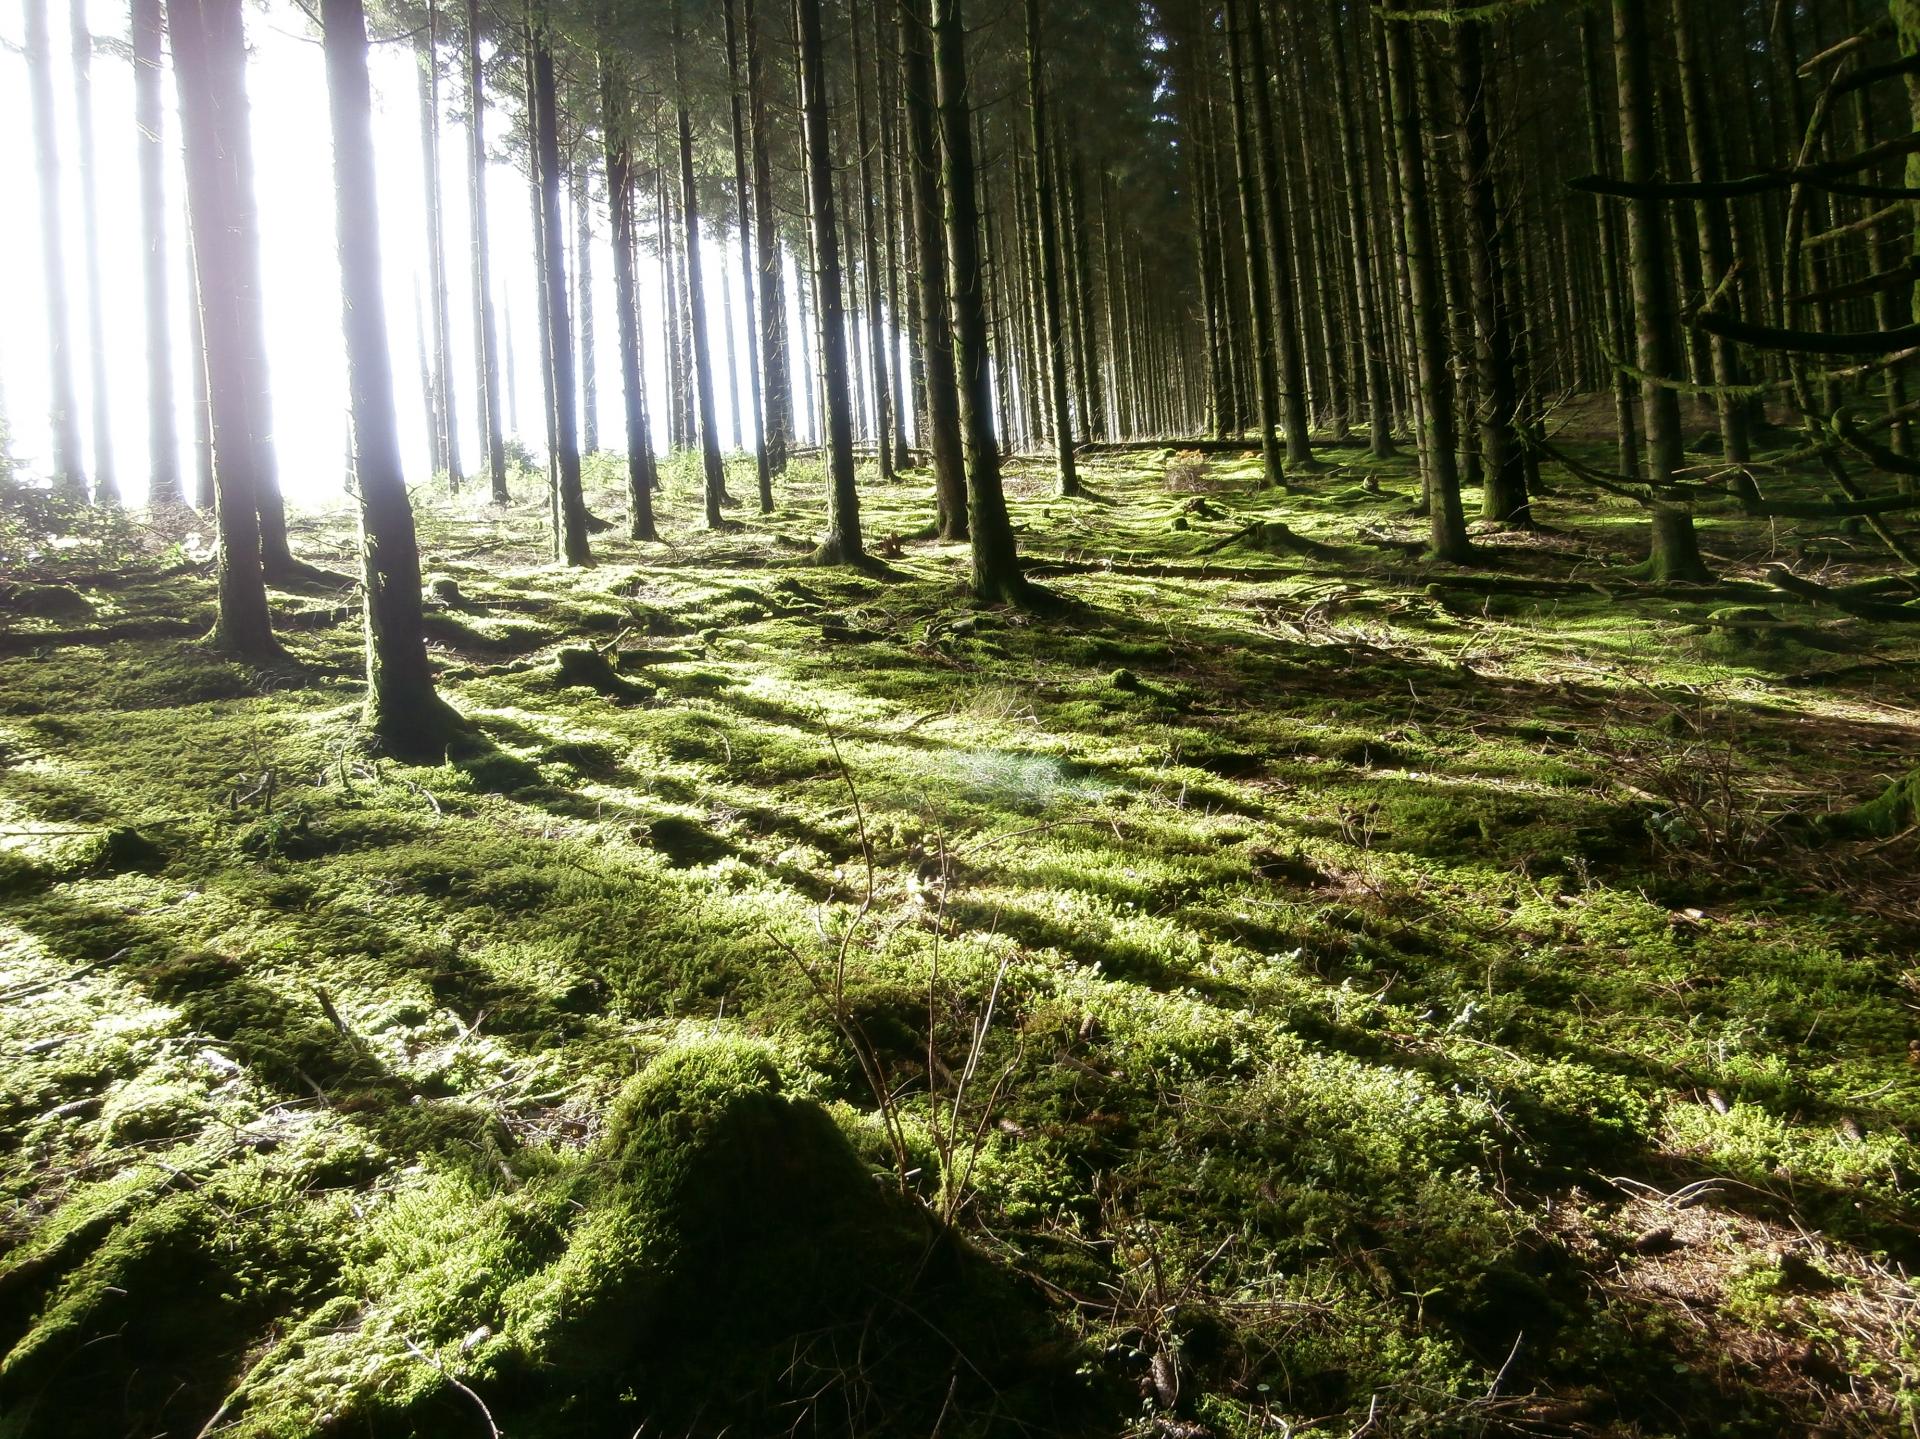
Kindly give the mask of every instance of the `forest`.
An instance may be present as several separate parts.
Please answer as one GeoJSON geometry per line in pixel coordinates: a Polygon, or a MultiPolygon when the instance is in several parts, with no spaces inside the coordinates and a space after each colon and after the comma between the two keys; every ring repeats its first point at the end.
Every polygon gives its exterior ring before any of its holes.
{"type": "Polygon", "coordinates": [[[610,1439],[1920,1435],[1920,504],[1920,0],[79,0],[0,12],[0,261],[0,1439],[610,1439]]]}

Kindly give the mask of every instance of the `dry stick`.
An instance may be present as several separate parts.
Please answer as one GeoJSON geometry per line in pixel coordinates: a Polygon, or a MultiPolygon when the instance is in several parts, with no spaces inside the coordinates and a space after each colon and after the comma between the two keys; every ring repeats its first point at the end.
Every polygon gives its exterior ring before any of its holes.
{"type": "Polygon", "coordinates": [[[441,1374],[449,1384],[472,1401],[479,1410],[490,1432],[491,1439],[502,1439],[502,1433],[484,1402],[478,1394],[454,1375],[448,1372],[438,1359],[426,1353],[409,1337],[402,1335],[403,1342],[414,1356],[441,1374]]]}

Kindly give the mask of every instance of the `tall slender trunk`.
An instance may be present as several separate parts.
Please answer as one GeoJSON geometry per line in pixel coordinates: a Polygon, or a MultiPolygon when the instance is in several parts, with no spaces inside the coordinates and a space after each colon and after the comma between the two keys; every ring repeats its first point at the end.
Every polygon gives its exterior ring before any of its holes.
{"type": "Polygon", "coordinates": [[[1053,437],[1057,455],[1059,493],[1066,497],[1081,493],[1075,461],[1072,418],[1068,388],[1065,322],[1063,311],[1060,244],[1055,215],[1048,161],[1049,145],[1039,0],[1025,0],[1026,82],[1033,163],[1032,204],[1039,255],[1040,319],[1043,329],[1043,359],[1047,366],[1053,437]]]}
{"type": "MultiPolygon", "coordinates": [[[[744,33],[751,132],[752,183],[755,210],[754,229],[759,280],[757,294],[766,468],[769,475],[783,474],[794,433],[793,388],[787,341],[786,287],[775,214],[764,69],[754,0],[742,0],[742,26],[744,33]]],[[[770,495],[770,487],[763,487],[763,496],[770,495]]]]}
{"type": "Polygon", "coordinates": [[[913,0],[899,0],[898,17],[902,48],[908,170],[919,273],[920,324],[926,368],[926,443],[932,458],[939,532],[943,540],[962,540],[968,535],[967,482],[956,375],[952,324],[947,303],[949,276],[940,187],[938,121],[926,15],[913,0]]]}
{"type": "Polygon", "coordinates": [[[1454,66],[1456,141],[1466,240],[1463,258],[1468,271],[1474,327],[1473,356],[1478,378],[1479,457],[1483,468],[1483,513],[1486,518],[1508,524],[1531,524],[1523,453],[1515,435],[1517,395],[1513,338],[1502,285],[1503,245],[1496,192],[1483,25],[1473,20],[1450,26],[1454,66]]]}
{"type": "Polygon", "coordinates": [[[217,501],[206,349],[202,319],[203,315],[190,225],[185,256],[185,286],[187,302],[190,390],[192,409],[195,488],[194,506],[204,512],[214,511],[217,501]]]}
{"type": "MultiPolygon", "coordinates": [[[[750,216],[753,209],[748,180],[748,145],[746,120],[743,110],[736,0],[724,0],[725,39],[729,79],[729,108],[737,208],[736,221],[740,239],[745,320],[748,340],[747,361],[757,487],[761,513],[771,513],[774,508],[760,347],[757,340],[760,323],[756,301],[754,236],[750,216]]],[[[736,444],[740,433],[736,382],[736,444]]]]}
{"type": "MultiPolygon", "coordinates": [[[[1310,447],[1310,423],[1301,336],[1300,301],[1292,276],[1292,253],[1285,183],[1276,154],[1265,45],[1265,22],[1259,0],[1240,0],[1243,22],[1247,27],[1246,53],[1251,72],[1246,80],[1252,92],[1255,151],[1263,200],[1260,209],[1264,229],[1266,260],[1272,270],[1274,367],[1281,412],[1285,422],[1286,465],[1294,471],[1316,467],[1310,447]]],[[[1250,265],[1258,264],[1250,252],[1250,265]]]]}
{"type": "Polygon", "coordinates": [[[246,125],[245,56],[240,0],[169,0],[168,18],[186,164],[186,186],[205,352],[217,530],[217,615],[212,644],[256,662],[284,661],[285,655],[271,631],[263,568],[256,491],[259,445],[246,370],[252,359],[247,312],[257,280],[258,258],[252,206],[241,193],[246,176],[234,130],[246,125]]]}
{"type": "Polygon", "coordinates": [[[705,519],[709,528],[722,528],[725,522],[721,507],[728,502],[716,415],[702,269],[699,203],[693,164],[692,127],[683,70],[683,42],[676,3],[673,40],[680,175],[684,225],[684,247],[695,386],[698,410],[698,436],[703,462],[705,519]]]}
{"type": "Polygon", "coordinates": [[[1431,551],[1436,559],[1459,563],[1471,558],[1460,494],[1454,416],[1449,384],[1445,310],[1429,196],[1411,24],[1388,14],[1384,23],[1394,136],[1404,216],[1405,249],[1410,282],[1427,471],[1431,479],[1429,524],[1431,551]]]}
{"type": "MultiPolygon", "coordinates": [[[[1617,469],[1622,476],[1637,477],[1641,470],[1637,386],[1624,367],[1633,344],[1634,325],[1621,251],[1622,245],[1613,202],[1596,195],[1593,204],[1603,283],[1604,312],[1611,358],[1618,453],[1617,469]]],[[[1584,92],[1587,104],[1589,166],[1596,174],[1610,171],[1603,97],[1605,93],[1600,67],[1603,44],[1599,36],[1600,21],[1592,10],[1585,10],[1579,19],[1584,92]]]]}
{"type": "Polygon", "coordinates": [[[942,150],[950,299],[960,424],[966,447],[973,594],[987,602],[1027,602],[1034,592],[1021,570],[1001,479],[999,447],[993,429],[991,360],[979,241],[979,221],[965,45],[965,28],[959,0],[932,0],[931,17],[938,116],[942,150]]]}
{"type": "Polygon", "coordinates": [[[384,309],[365,23],[361,0],[322,0],[324,47],[333,142],[338,247],[360,521],[367,675],[366,724],[387,746],[405,755],[429,757],[461,727],[460,719],[437,694],[426,652],[418,545],[402,469],[384,309]]]}
{"type": "Polygon", "coordinates": [[[592,265],[591,168],[582,158],[572,169],[572,196],[574,208],[576,265],[575,280],[580,362],[582,453],[591,455],[599,450],[597,352],[592,265]]]}
{"type": "Polygon", "coordinates": [[[1247,255],[1248,298],[1254,345],[1254,363],[1264,479],[1269,486],[1285,482],[1278,433],[1280,418],[1275,368],[1274,315],[1269,302],[1269,267],[1262,258],[1263,203],[1256,174],[1244,50],[1248,26],[1243,15],[1244,0],[1226,0],[1226,20],[1236,176],[1242,235],[1247,255]]]}
{"type": "Polygon", "coordinates": [[[541,262],[552,395],[550,407],[554,446],[551,464],[554,480],[555,556],[571,566],[591,563],[578,440],[573,339],[568,317],[564,235],[562,227],[556,84],[546,16],[542,13],[530,22],[540,206],[541,262]]]}
{"type": "Polygon", "coordinates": [[[93,453],[93,498],[98,505],[119,505],[122,499],[114,461],[104,335],[104,300],[100,280],[98,187],[91,94],[92,37],[88,25],[85,0],[70,0],[70,52],[76,123],[76,166],[80,180],[82,249],[89,367],[93,453]]]}
{"type": "MultiPolygon", "coordinates": [[[[1660,580],[1703,580],[1711,577],[1699,552],[1690,509],[1662,488],[1672,483],[1684,460],[1681,420],[1676,392],[1659,384],[1643,386],[1642,406],[1647,444],[1647,477],[1654,490],[1648,574],[1660,580]]],[[[1649,377],[1668,378],[1680,373],[1671,279],[1666,264],[1667,238],[1661,201],[1643,196],[1626,201],[1629,256],[1635,312],[1638,368],[1649,377]]],[[[1653,177],[1659,140],[1654,127],[1652,79],[1646,0],[1612,0],[1623,181],[1643,185],[1653,177]]]]}
{"type": "Polygon", "coordinates": [[[468,138],[468,196],[473,258],[472,274],[474,321],[480,382],[478,393],[482,439],[486,448],[491,501],[502,506],[509,502],[500,389],[499,350],[491,288],[491,260],[486,205],[485,88],[480,41],[478,0],[466,0],[466,55],[469,113],[468,138]]]}
{"type": "Polygon", "coordinates": [[[813,279],[825,418],[825,444],[828,479],[828,531],[815,554],[822,564],[859,564],[865,561],[855,480],[842,282],[833,188],[831,139],[826,84],[820,0],[796,0],[797,51],[810,229],[814,254],[813,279]]]}
{"type": "Polygon", "coordinates": [[[60,188],[61,173],[55,118],[50,35],[45,0],[26,0],[25,44],[38,178],[42,277],[48,334],[53,480],[56,491],[72,499],[87,500],[88,493],[73,369],[65,260],[67,255],[60,188]]]}
{"type": "Polygon", "coordinates": [[[149,431],[149,507],[176,506],[183,502],[175,416],[174,374],[169,320],[163,142],[162,61],[163,22],[160,0],[132,0],[131,17],[140,198],[149,431]]]}
{"type": "Polygon", "coordinates": [[[437,423],[436,448],[439,467],[447,472],[449,489],[457,492],[462,482],[455,393],[453,385],[450,328],[450,291],[444,234],[444,202],[440,157],[440,75],[438,13],[436,0],[428,0],[426,28],[419,35],[421,122],[427,227],[432,335],[432,354],[437,423]]]}
{"type": "Polygon", "coordinates": [[[873,131],[867,87],[861,24],[856,10],[851,23],[852,55],[856,117],[855,131],[860,151],[858,171],[867,328],[873,382],[875,427],[881,478],[891,480],[894,474],[894,394],[890,374],[898,362],[889,354],[888,317],[882,311],[880,288],[881,273],[874,201],[873,131]]]}
{"type": "MultiPolygon", "coordinates": [[[[1723,165],[1697,41],[1693,0],[1672,0],[1673,30],[1689,168],[1695,181],[1720,179],[1723,165]]],[[[1724,458],[1730,463],[1746,463],[1751,457],[1746,410],[1740,398],[1724,390],[1745,383],[1744,367],[1734,342],[1716,335],[1709,340],[1713,382],[1724,391],[1714,396],[1724,458]]],[[[1696,201],[1695,214],[1704,288],[1711,293],[1733,267],[1734,257],[1727,203],[1716,198],[1696,201]]]]}
{"type": "Polygon", "coordinates": [[[882,15],[886,0],[871,0],[869,11],[873,28],[874,62],[882,200],[880,217],[884,256],[884,295],[888,320],[890,407],[893,423],[893,446],[897,464],[913,464],[907,436],[906,413],[910,404],[915,405],[916,429],[921,429],[917,402],[924,393],[920,329],[909,317],[913,311],[901,305],[901,252],[911,246],[911,236],[902,233],[905,188],[896,172],[896,121],[900,98],[897,65],[889,65],[882,15]],[[907,343],[909,375],[903,376],[898,351],[902,330],[907,343]]]}
{"type": "Polygon", "coordinates": [[[1339,123],[1342,170],[1347,193],[1348,240],[1354,268],[1356,305],[1359,321],[1363,372],[1367,397],[1370,457],[1384,460],[1393,454],[1391,413],[1392,405],[1387,372],[1385,334],[1374,293],[1369,196],[1363,173],[1363,156],[1348,73],[1348,53],[1345,33],[1346,17],[1336,13],[1331,17],[1332,49],[1330,76],[1339,123]]]}
{"type": "Polygon", "coordinates": [[[601,110],[611,223],[630,505],[630,538],[648,542],[658,537],[651,499],[657,476],[647,420],[640,356],[638,301],[635,266],[631,95],[621,60],[611,60],[605,46],[598,56],[601,110]]]}

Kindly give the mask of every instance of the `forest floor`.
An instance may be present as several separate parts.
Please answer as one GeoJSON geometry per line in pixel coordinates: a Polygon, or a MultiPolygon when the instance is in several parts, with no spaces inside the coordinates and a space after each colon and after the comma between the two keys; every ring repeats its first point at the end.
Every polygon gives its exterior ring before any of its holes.
{"type": "MultiPolygon", "coordinates": [[[[1248,460],[1143,451],[1088,459],[1088,499],[1063,503],[1034,464],[1010,478],[1022,549],[1061,605],[1034,617],[967,601],[964,548],[925,540],[926,478],[865,485],[865,521],[887,575],[808,568],[818,510],[793,501],[726,534],[699,532],[690,470],[669,476],[662,546],[599,535],[592,569],[547,564],[543,506],[433,501],[420,514],[442,683],[479,735],[440,765],[406,766],[360,746],[360,620],[350,587],[275,595],[300,673],[254,674],[200,648],[213,605],[203,521],[38,538],[15,511],[0,524],[0,1434],[17,1436],[1019,1434],[1873,1434],[1916,1431],[1920,1154],[1920,875],[1912,833],[1848,840],[1821,823],[1912,770],[1920,750],[1920,629],[1768,599],[1770,560],[1837,583],[1886,571],[1874,541],[1714,516],[1702,541],[1729,584],[1701,592],[1635,586],[1641,517],[1563,486],[1534,533],[1482,532],[1483,568],[1425,562],[1409,467],[1337,449],[1298,494],[1255,490],[1248,460]],[[586,644],[616,660],[617,677],[570,685],[556,655],[586,644]]],[[[355,564],[346,512],[301,518],[295,549],[333,570],[355,564]]],[[[619,513],[613,466],[598,459],[593,505],[619,513]]]]}

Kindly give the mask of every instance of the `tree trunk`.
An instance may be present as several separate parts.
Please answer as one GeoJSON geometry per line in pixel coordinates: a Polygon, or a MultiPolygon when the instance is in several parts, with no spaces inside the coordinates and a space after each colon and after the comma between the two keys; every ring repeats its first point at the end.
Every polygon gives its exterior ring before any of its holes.
{"type": "Polygon", "coordinates": [[[416,42],[419,48],[421,118],[429,267],[429,297],[432,320],[432,358],[438,430],[435,446],[439,467],[447,473],[449,490],[457,492],[463,482],[457,434],[457,409],[452,378],[450,327],[450,291],[444,234],[444,203],[440,159],[440,65],[438,51],[438,14],[436,0],[428,0],[426,27],[416,42]]]}
{"type": "Polygon", "coordinates": [[[530,21],[528,31],[531,49],[541,248],[542,291],[546,305],[545,325],[551,391],[550,418],[556,558],[574,566],[591,563],[578,441],[573,340],[568,315],[564,236],[561,213],[557,102],[553,59],[544,16],[530,21]]]}
{"type": "Polygon", "coordinates": [[[324,47],[333,142],[337,227],[356,474],[360,508],[367,680],[365,723],[385,745],[401,755],[430,758],[463,726],[460,718],[437,694],[427,656],[422,611],[422,583],[415,529],[402,470],[383,299],[366,33],[361,0],[322,0],[324,47]]]}
{"type": "Polygon", "coordinates": [[[478,393],[482,438],[486,447],[491,501],[499,506],[509,503],[500,390],[499,351],[491,289],[491,261],[486,207],[485,90],[480,43],[478,0],[466,0],[466,51],[469,112],[468,143],[468,201],[472,237],[474,326],[480,382],[478,393]]]}
{"type": "Polygon", "coordinates": [[[103,298],[100,279],[98,195],[91,94],[92,37],[88,25],[85,0],[70,0],[70,52],[77,138],[76,159],[81,200],[82,247],[89,367],[93,453],[93,496],[96,504],[116,506],[123,502],[114,462],[104,336],[103,298]]]}
{"type": "Polygon", "coordinates": [[[217,619],[210,640],[217,647],[257,663],[285,662],[286,655],[272,634],[264,580],[255,482],[259,451],[247,373],[254,352],[248,336],[248,308],[257,302],[257,242],[252,205],[241,192],[246,179],[235,131],[246,126],[245,57],[240,0],[170,0],[168,18],[186,164],[186,185],[205,352],[217,519],[217,619]]]}
{"type": "Polygon", "coordinates": [[[1240,0],[1243,23],[1247,26],[1246,51],[1250,72],[1246,80],[1252,92],[1255,151],[1263,202],[1259,208],[1264,229],[1266,263],[1271,267],[1273,304],[1272,333],[1274,374],[1285,431],[1286,466],[1294,471],[1318,468],[1310,447],[1310,423],[1303,357],[1300,298],[1293,277],[1286,187],[1276,153],[1269,91],[1270,77],[1264,40],[1265,26],[1260,0],[1240,0]]]}
{"type": "Polygon", "coordinates": [[[1261,236],[1265,220],[1251,137],[1252,118],[1246,92],[1248,87],[1244,54],[1249,27],[1243,13],[1244,0],[1227,0],[1226,17],[1231,105],[1234,130],[1234,155],[1242,237],[1247,256],[1248,301],[1253,334],[1255,383],[1265,483],[1273,487],[1285,483],[1279,436],[1280,418],[1275,368],[1274,313],[1269,302],[1269,267],[1261,255],[1261,236]]]}
{"type": "Polygon", "coordinates": [[[742,22],[746,51],[755,216],[754,229],[759,280],[757,293],[766,467],[769,475],[783,474],[794,432],[793,389],[787,342],[786,292],[775,213],[764,72],[754,0],[742,0],[742,22]]]}
{"type": "Polygon", "coordinates": [[[857,174],[861,197],[860,214],[865,279],[866,313],[873,383],[875,425],[880,475],[884,481],[894,478],[894,422],[891,371],[897,368],[897,357],[889,353],[888,320],[881,307],[879,246],[876,235],[872,126],[867,91],[861,28],[857,12],[852,16],[851,31],[856,119],[855,130],[861,154],[857,174]]]}
{"type": "Polygon", "coordinates": [[[580,362],[582,453],[589,456],[599,450],[597,387],[597,351],[592,279],[591,170],[584,159],[573,167],[571,174],[576,256],[575,282],[580,362]]]}
{"type": "Polygon", "coordinates": [[[1411,24],[1388,13],[1384,22],[1393,126],[1404,217],[1404,241],[1409,278],[1423,422],[1425,462],[1431,481],[1429,524],[1431,552],[1436,559],[1462,564],[1471,557],[1460,496],[1453,408],[1449,383],[1444,294],[1441,287],[1428,189],[1411,24]]]}
{"type": "MultiPolygon", "coordinates": [[[[761,351],[756,338],[761,323],[756,303],[754,234],[750,219],[753,207],[748,182],[748,146],[746,121],[742,103],[742,82],[735,0],[724,0],[725,39],[729,80],[730,129],[732,142],[747,335],[747,367],[754,436],[754,455],[758,496],[761,513],[773,513],[774,507],[762,373],[761,351]]],[[[738,436],[738,391],[736,382],[736,436],[738,436]]]]}
{"type": "Polygon", "coordinates": [[[1025,0],[1026,52],[1026,79],[1033,164],[1032,204],[1039,254],[1043,362],[1047,367],[1053,438],[1057,454],[1059,494],[1069,497],[1081,493],[1075,462],[1072,417],[1068,394],[1066,339],[1064,327],[1060,244],[1055,215],[1048,159],[1049,145],[1039,0],[1025,0]]]}
{"type": "Polygon", "coordinates": [[[177,506],[183,502],[176,427],[174,381],[169,320],[164,173],[162,79],[163,25],[160,0],[132,0],[131,19],[134,66],[135,110],[140,193],[149,425],[149,508],[177,506]]]}
{"type": "Polygon", "coordinates": [[[73,367],[65,263],[66,257],[51,65],[51,45],[45,0],[26,0],[25,50],[32,112],[40,206],[42,273],[48,328],[53,480],[56,493],[85,502],[89,493],[83,454],[73,367]]]}
{"type": "Polygon", "coordinates": [[[604,47],[599,56],[601,115],[610,208],[630,504],[630,537],[641,542],[659,538],[651,500],[657,477],[647,419],[640,357],[638,301],[635,267],[631,98],[621,60],[611,58],[604,47]]]}
{"type": "Polygon", "coordinates": [[[1344,15],[1336,13],[1331,17],[1332,47],[1331,83],[1339,121],[1341,159],[1348,200],[1348,236],[1355,277],[1355,293],[1368,412],[1368,452],[1372,459],[1383,460],[1392,456],[1392,403],[1387,376],[1386,342],[1374,292],[1368,193],[1363,178],[1363,158],[1349,77],[1344,15]]]}
{"type": "Polygon", "coordinates": [[[1465,20],[1450,27],[1453,48],[1457,150],[1465,226],[1464,260],[1468,271],[1474,327],[1474,361],[1478,377],[1479,458],[1483,468],[1483,515],[1488,519],[1517,526],[1531,525],[1523,454],[1515,433],[1517,393],[1512,329],[1502,288],[1503,244],[1496,193],[1483,24],[1465,20]]]}
{"type": "MultiPolygon", "coordinates": [[[[1673,0],[1673,29],[1689,165],[1694,181],[1721,179],[1723,166],[1695,34],[1693,0],[1673,0]]],[[[1732,268],[1734,259],[1727,202],[1711,198],[1694,204],[1704,288],[1711,293],[1732,268]]],[[[1729,463],[1746,463],[1751,457],[1746,410],[1739,396],[1722,392],[1714,397],[1724,457],[1729,463]]],[[[1744,367],[1734,342],[1715,335],[1709,339],[1713,383],[1718,387],[1734,387],[1745,383],[1744,367]]]]}
{"type": "Polygon", "coordinates": [[[217,502],[206,350],[202,319],[203,313],[189,224],[186,258],[185,288],[187,300],[189,369],[192,410],[195,487],[195,507],[204,512],[214,511],[217,502]]]}
{"type": "MultiPolygon", "coordinates": [[[[1662,202],[1643,196],[1625,201],[1636,328],[1638,369],[1647,376],[1666,379],[1680,373],[1671,280],[1666,264],[1667,244],[1662,202]]],[[[1623,179],[1630,184],[1646,184],[1653,176],[1658,145],[1655,130],[1646,0],[1612,0],[1623,179]]],[[[1649,577],[1662,581],[1710,579],[1694,538],[1691,513],[1678,503],[1655,504],[1647,569],[1649,577]]],[[[1650,383],[1642,388],[1642,406],[1647,446],[1647,477],[1657,496],[1685,463],[1679,406],[1674,390],[1650,383]]]]}
{"type": "MultiPolygon", "coordinates": [[[[1610,347],[1618,447],[1618,472],[1626,477],[1639,477],[1641,466],[1636,383],[1623,367],[1633,343],[1633,321],[1621,254],[1621,242],[1612,201],[1597,195],[1593,203],[1604,290],[1604,309],[1610,347]]],[[[1584,89],[1588,113],[1589,166],[1593,173],[1603,174],[1612,169],[1607,160],[1608,141],[1604,112],[1600,59],[1599,20],[1592,10],[1585,10],[1580,17],[1584,89]]]]}
{"type": "Polygon", "coordinates": [[[699,441],[703,462],[705,519],[709,528],[719,529],[726,525],[721,506],[728,502],[716,415],[702,273],[699,203],[694,171],[691,119],[682,69],[682,42],[676,5],[673,40],[675,75],[678,98],[676,108],[684,231],[684,243],[695,387],[697,393],[699,441]]]}
{"type": "Polygon", "coordinates": [[[951,321],[948,310],[948,259],[941,207],[939,143],[932,68],[926,17],[911,0],[899,0],[899,22],[902,45],[908,152],[905,162],[909,175],[919,274],[920,319],[926,367],[926,439],[934,472],[938,525],[941,538],[953,541],[968,538],[968,494],[951,321]]]}
{"type": "Polygon", "coordinates": [[[1035,592],[1021,570],[1001,479],[999,449],[993,429],[993,401],[987,313],[980,260],[978,209],[963,20],[959,0],[932,0],[931,18],[937,102],[942,149],[950,298],[960,424],[967,452],[973,595],[985,602],[1031,602],[1035,592]]]}
{"type": "Polygon", "coordinates": [[[861,565],[866,559],[861,535],[852,443],[852,426],[841,271],[833,189],[831,135],[826,93],[820,0],[796,0],[797,47],[810,231],[814,255],[813,280],[824,408],[826,465],[828,474],[828,531],[814,556],[818,563],[861,565]]]}

